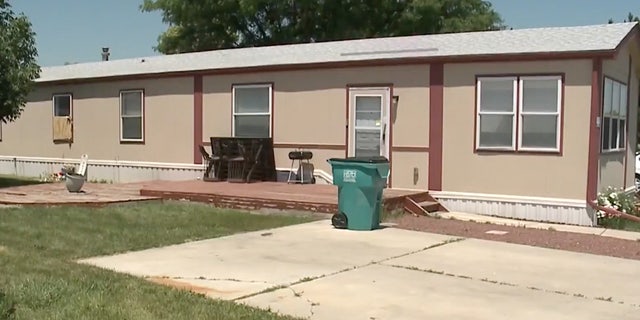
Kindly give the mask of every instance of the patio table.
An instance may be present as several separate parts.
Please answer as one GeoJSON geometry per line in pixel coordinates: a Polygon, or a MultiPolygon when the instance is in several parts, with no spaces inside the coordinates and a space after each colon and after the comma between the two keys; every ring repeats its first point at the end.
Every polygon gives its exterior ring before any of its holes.
{"type": "Polygon", "coordinates": [[[272,138],[218,137],[210,137],[212,149],[212,157],[219,159],[217,168],[214,169],[216,177],[215,181],[243,182],[260,181],[277,181],[277,176],[272,138]]]}

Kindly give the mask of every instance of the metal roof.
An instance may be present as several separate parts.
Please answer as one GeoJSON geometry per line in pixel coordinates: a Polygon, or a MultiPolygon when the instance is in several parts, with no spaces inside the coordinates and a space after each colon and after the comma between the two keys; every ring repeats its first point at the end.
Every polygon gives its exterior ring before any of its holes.
{"type": "Polygon", "coordinates": [[[84,63],[63,66],[43,67],[38,82],[45,82],[174,72],[289,65],[388,59],[453,57],[541,53],[560,53],[614,50],[638,23],[634,22],[585,26],[536,28],[524,29],[392,37],[257,47],[217,50],[201,52],[84,63]]]}

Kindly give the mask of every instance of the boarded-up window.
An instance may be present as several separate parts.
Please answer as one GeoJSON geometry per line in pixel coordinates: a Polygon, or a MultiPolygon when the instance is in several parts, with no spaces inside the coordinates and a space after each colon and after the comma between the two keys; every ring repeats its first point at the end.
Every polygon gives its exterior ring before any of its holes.
{"type": "Polygon", "coordinates": [[[53,95],[53,141],[71,141],[73,138],[72,104],[72,95],[70,94],[53,95]]]}
{"type": "Polygon", "coordinates": [[[120,95],[120,124],[121,132],[120,141],[129,141],[140,142],[144,141],[144,94],[142,90],[130,90],[126,91],[122,91],[120,95]]]}

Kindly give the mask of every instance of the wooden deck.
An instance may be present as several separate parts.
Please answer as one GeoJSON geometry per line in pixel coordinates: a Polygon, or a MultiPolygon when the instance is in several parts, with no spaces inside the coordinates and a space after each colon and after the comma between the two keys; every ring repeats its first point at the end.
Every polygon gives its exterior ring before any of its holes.
{"type": "MultiPolygon", "coordinates": [[[[210,203],[219,207],[251,210],[268,209],[308,211],[324,213],[337,213],[337,187],[332,185],[309,184],[305,185],[280,183],[276,182],[259,182],[247,184],[241,183],[190,181],[159,181],[146,184],[140,191],[140,196],[178,200],[182,199],[210,203]]],[[[421,201],[430,197],[426,191],[409,191],[386,189],[384,193],[384,204],[387,209],[403,208],[406,197],[421,201]]]]}
{"type": "Polygon", "coordinates": [[[121,203],[138,201],[157,200],[157,197],[151,197],[141,196],[139,192],[143,185],[142,183],[111,184],[85,183],[80,193],[71,193],[67,191],[64,181],[57,183],[47,183],[4,188],[0,188],[0,205],[45,206],[73,205],[78,206],[99,206],[117,203],[121,203]]]}

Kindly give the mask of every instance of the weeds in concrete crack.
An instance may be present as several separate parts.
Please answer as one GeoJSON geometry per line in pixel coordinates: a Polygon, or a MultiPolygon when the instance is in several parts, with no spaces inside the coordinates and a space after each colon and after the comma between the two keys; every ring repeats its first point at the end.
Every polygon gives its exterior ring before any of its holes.
{"type": "Polygon", "coordinates": [[[297,292],[297,291],[289,286],[285,287],[290,290],[293,293],[294,297],[300,298],[304,298],[306,301],[310,306],[310,316],[307,318],[311,318],[315,315],[314,308],[314,307],[319,305],[319,303],[312,301],[308,298],[304,297],[303,296],[304,291],[297,292]]]}
{"type": "Polygon", "coordinates": [[[587,298],[582,294],[573,294],[574,297],[583,298],[587,298]]]}
{"type": "Polygon", "coordinates": [[[531,287],[527,287],[528,289],[537,291],[541,291],[541,289],[535,287],[529,286],[531,287]]]}
{"type": "Polygon", "coordinates": [[[564,291],[563,291],[555,290],[557,291],[552,291],[553,293],[563,295],[568,295],[568,293],[564,291]]]}
{"type": "Polygon", "coordinates": [[[499,283],[497,282],[499,281],[492,280],[486,279],[488,278],[484,278],[482,279],[481,280],[481,281],[490,283],[495,284],[499,283]]]}
{"type": "Polygon", "coordinates": [[[597,297],[593,299],[597,300],[611,302],[613,301],[613,298],[611,297],[606,298],[602,297],[597,297]]]}
{"type": "Polygon", "coordinates": [[[515,287],[517,286],[516,284],[512,284],[507,282],[499,282],[500,285],[509,286],[515,287]]]}

